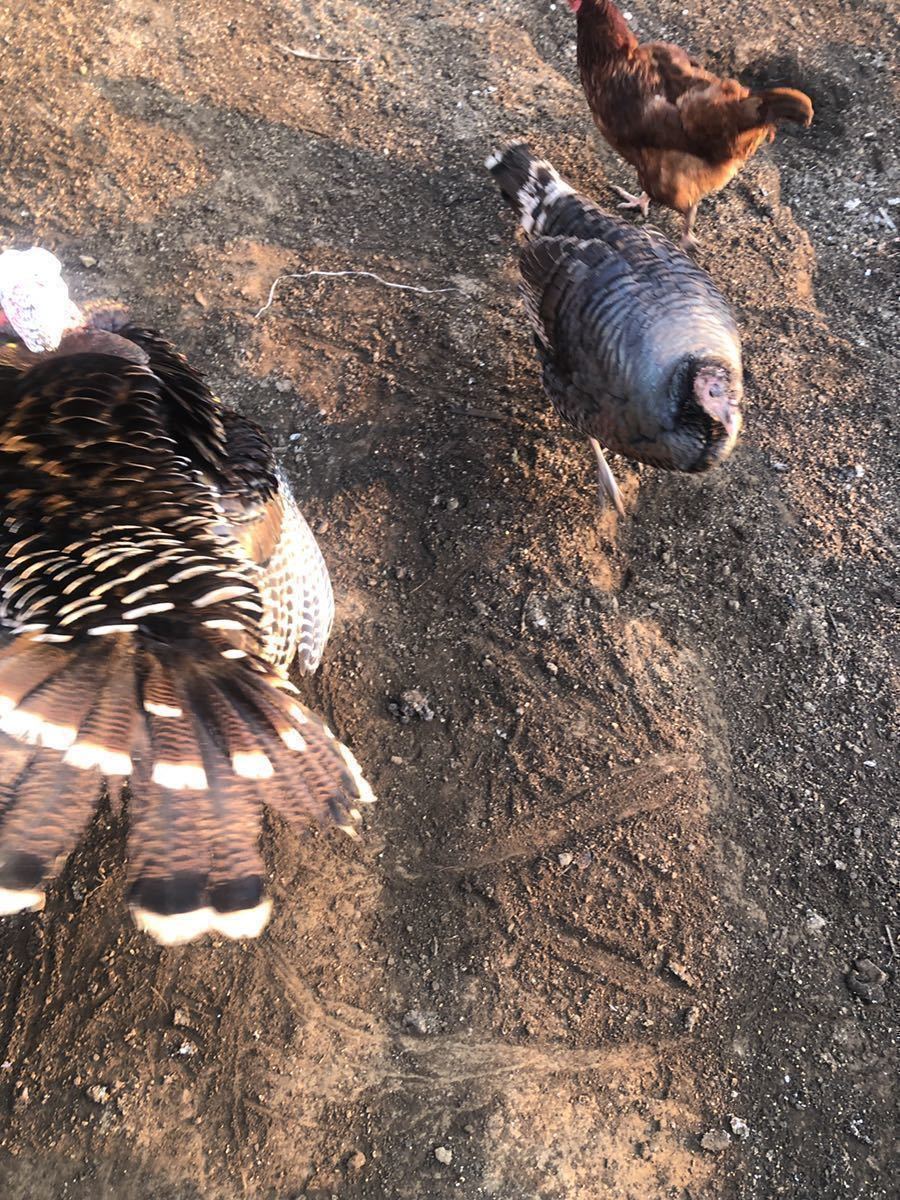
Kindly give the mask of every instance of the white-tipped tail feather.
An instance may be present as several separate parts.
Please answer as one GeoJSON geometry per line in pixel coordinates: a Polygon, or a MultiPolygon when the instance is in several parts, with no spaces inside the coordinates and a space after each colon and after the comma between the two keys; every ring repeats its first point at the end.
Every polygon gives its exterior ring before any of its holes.
{"type": "Polygon", "coordinates": [[[253,908],[231,913],[220,913],[213,911],[210,927],[212,931],[233,940],[257,938],[268,923],[272,910],[272,900],[266,899],[253,908]]]}
{"type": "Polygon", "coordinates": [[[135,906],[131,906],[132,917],[138,929],[149,934],[158,942],[167,946],[174,946],[192,941],[206,933],[212,928],[213,914],[210,908],[202,908],[189,912],[170,915],[161,914],[135,906]]]}

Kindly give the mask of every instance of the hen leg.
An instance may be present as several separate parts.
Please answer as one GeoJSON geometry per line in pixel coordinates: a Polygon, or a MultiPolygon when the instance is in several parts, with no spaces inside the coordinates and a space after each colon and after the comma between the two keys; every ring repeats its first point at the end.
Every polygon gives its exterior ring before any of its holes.
{"type": "Polygon", "coordinates": [[[600,444],[594,437],[589,439],[597,460],[599,491],[599,498],[601,505],[605,504],[607,498],[612,502],[618,514],[624,518],[626,514],[620,490],[613,474],[605,458],[600,444]]]}
{"type": "Polygon", "coordinates": [[[624,203],[618,205],[618,209],[635,209],[639,210],[645,220],[648,218],[650,199],[650,195],[645,191],[641,192],[640,196],[636,196],[624,189],[616,185],[611,185],[613,191],[623,198],[624,203]]]}
{"type": "Polygon", "coordinates": [[[693,236],[693,229],[699,204],[695,204],[684,213],[684,223],[681,244],[682,248],[687,252],[697,249],[699,244],[693,236]]]}

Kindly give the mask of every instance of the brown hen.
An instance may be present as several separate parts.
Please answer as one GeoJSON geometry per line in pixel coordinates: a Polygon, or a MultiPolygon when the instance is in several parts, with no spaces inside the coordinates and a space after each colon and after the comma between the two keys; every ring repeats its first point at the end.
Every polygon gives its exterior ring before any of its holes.
{"type": "Polygon", "coordinates": [[[808,127],[814,114],[811,102],[804,93],[785,87],[752,92],[735,80],[716,77],[678,47],[664,43],[640,44],[611,0],[567,0],[578,20],[578,61],[581,79],[594,120],[605,139],[636,169],[643,192],[639,198],[615,188],[625,199],[624,208],[638,208],[646,216],[651,199],[677,211],[684,216],[683,245],[693,246],[692,232],[698,204],[705,196],[724,187],[766,140],[773,140],[777,123],[787,120],[808,127]]]}

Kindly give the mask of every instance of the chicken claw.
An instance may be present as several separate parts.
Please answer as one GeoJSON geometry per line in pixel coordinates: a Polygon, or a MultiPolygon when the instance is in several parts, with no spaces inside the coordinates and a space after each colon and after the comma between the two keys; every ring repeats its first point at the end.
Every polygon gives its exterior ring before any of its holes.
{"type": "Polygon", "coordinates": [[[616,185],[611,185],[613,191],[623,198],[624,203],[617,205],[618,209],[635,209],[639,210],[645,221],[648,219],[650,200],[651,199],[648,193],[644,190],[639,197],[616,185]]]}
{"type": "Polygon", "coordinates": [[[694,204],[684,215],[684,221],[682,237],[680,243],[683,250],[687,253],[691,253],[697,250],[699,246],[699,242],[693,237],[693,230],[698,208],[698,204],[694,204]]]}

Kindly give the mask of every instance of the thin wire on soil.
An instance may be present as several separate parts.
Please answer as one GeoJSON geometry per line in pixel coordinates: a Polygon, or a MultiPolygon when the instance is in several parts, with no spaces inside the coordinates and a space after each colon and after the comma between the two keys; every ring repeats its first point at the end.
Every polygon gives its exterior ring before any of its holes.
{"type": "Polygon", "coordinates": [[[417,285],[402,284],[389,281],[374,272],[350,270],[336,271],[313,270],[308,272],[284,274],[276,278],[271,286],[266,304],[254,315],[254,319],[258,319],[272,307],[278,285],[288,279],[300,280],[315,277],[323,277],[332,278],[353,276],[370,278],[391,289],[411,291],[419,294],[432,295],[444,294],[457,292],[463,294],[462,289],[455,287],[432,289],[417,285]]]}
{"type": "Polygon", "coordinates": [[[361,57],[320,55],[298,48],[294,48],[277,42],[273,45],[284,53],[306,61],[334,63],[356,63],[362,61],[361,57]]]}

